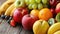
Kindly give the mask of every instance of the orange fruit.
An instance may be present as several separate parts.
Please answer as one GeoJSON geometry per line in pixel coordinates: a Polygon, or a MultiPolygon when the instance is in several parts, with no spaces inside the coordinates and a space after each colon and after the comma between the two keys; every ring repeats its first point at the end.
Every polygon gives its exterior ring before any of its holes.
{"type": "Polygon", "coordinates": [[[39,11],[40,10],[33,10],[29,13],[31,14],[37,17],[38,17],[39,11]]]}
{"type": "Polygon", "coordinates": [[[46,20],[47,20],[53,17],[52,12],[51,13],[50,9],[46,8],[42,8],[44,9],[40,10],[39,15],[39,19],[46,20]]]}

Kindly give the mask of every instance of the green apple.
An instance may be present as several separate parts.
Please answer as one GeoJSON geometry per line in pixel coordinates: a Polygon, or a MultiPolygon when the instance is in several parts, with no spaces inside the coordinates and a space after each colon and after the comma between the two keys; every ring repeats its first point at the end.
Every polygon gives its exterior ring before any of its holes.
{"type": "Polygon", "coordinates": [[[32,6],[33,9],[37,9],[37,4],[35,2],[32,6]]]}
{"type": "Polygon", "coordinates": [[[41,3],[41,0],[35,0],[37,4],[38,3],[41,3]]]}
{"type": "Polygon", "coordinates": [[[23,0],[16,0],[15,3],[15,7],[24,7],[25,5],[25,1],[23,0]]]}
{"type": "Polygon", "coordinates": [[[39,10],[43,8],[43,4],[41,2],[39,5],[38,3],[38,8],[39,10]]]}

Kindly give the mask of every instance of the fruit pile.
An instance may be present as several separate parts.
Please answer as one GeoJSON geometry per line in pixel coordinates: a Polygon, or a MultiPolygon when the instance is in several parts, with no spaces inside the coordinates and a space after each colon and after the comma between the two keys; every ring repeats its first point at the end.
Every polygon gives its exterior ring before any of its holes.
{"type": "Polygon", "coordinates": [[[14,27],[15,27],[17,23],[21,25],[22,23],[23,28],[26,30],[33,30],[34,34],[60,34],[60,0],[6,0],[0,7],[0,15],[2,19],[6,19],[9,24],[14,27]]]}
{"type": "Polygon", "coordinates": [[[45,8],[48,7],[48,0],[25,0],[26,4],[27,5],[29,9],[39,9],[39,10],[45,7],[45,8]]]}

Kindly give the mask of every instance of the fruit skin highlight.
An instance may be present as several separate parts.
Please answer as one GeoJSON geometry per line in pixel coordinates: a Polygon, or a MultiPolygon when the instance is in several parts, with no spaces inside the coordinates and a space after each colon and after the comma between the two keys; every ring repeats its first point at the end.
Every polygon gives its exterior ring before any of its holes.
{"type": "Polygon", "coordinates": [[[56,22],[58,23],[53,24],[48,30],[47,34],[55,34],[53,33],[57,31],[60,30],[60,22],[56,22]]]}
{"type": "Polygon", "coordinates": [[[60,34],[60,29],[59,31],[57,31],[53,34],[60,34]]]}
{"type": "Polygon", "coordinates": [[[29,13],[31,14],[37,17],[38,17],[39,11],[40,10],[33,10],[29,13]]]}
{"type": "Polygon", "coordinates": [[[46,20],[47,20],[53,17],[53,15],[51,11],[49,10],[51,9],[45,8],[44,8],[40,10],[39,15],[39,19],[46,20]]]}
{"type": "Polygon", "coordinates": [[[56,13],[54,8],[50,8],[51,11],[53,15],[53,19],[54,17],[55,19],[56,13]]]}
{"type": "Polygon", "coordinates": [[[15,7],[25,7],[25,0],[16,0],[14,4],[15,4],[15,7]]]}
{"type": "Polygon", "coordinates": [[[56,6],[56,10],[55,8],[56,14],[60,12],[60,4],[59,2],[56,6]]]}
{"type": "Polygon", "coordinates": [[[16,26],[16,22],[12,19],[10,22],[10,25],[14,27],[16,26]]]}
{"type": "Polygon", "coordinates": [[[33,25],[33,30],[34,34],[46,34],[47,30],[48,30],[49,26],[48,22],[44,20],[39,20],[35,21],[35,23],[33,25]]]}
{"type": "Polygon", "coordinates": [[[48,21],[48,22],[50,26],[54,24],[55,24],[55,19],[54,18],[50,18],[48,21]]]}
{"type": "Polygon", "coordinates": [[[23,15],[22,21],[22,25],[25,30],[32,30],[33,25],[36,20],[38,20],[38,18],[37,17],[33,15],[28,14],[24,16],[23,15]]]}
{"type": "Polygon", "coordinates": [[[24,8],[18,8],[14,11],[13,15],[13,19],[17,22],[21,24],[22,20],[22,17],[27,14],[28,14],[28,9],[24,8]]]}
{"type": "Polygon", "coordinates": [[[8,7],[14,3],[14,1],[5,1],[0,7],[0,15],[4,14],[8,7]]]}
{"type": "Polygon", "coordinates": [[[15,7],[14,3],[10,6],[9,6],[4,15],[6,16],[10,16],[10,14],[15,7]]]}

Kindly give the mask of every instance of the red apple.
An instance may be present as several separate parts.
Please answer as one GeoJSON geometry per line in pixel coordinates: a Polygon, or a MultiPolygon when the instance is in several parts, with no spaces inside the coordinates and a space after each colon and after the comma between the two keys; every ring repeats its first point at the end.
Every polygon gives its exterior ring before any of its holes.
{"type": "Polygon", "coordinates": [[[54,7],[58,4],[56,3],[59,3],[59,0],[49,0],[50,5],[53,7],[54,7]]]}
{"type": "Polygon", "coordinates": [[[53,15],[54,18],[56,15],[55,9],[53,8],[50,9],[53,15]]]}
{"type": "Polygon", "coordinates": [[[56,14],[60,12],[60,3],[58,3],[55,10],[56,12],[56,14]]]}
{"type": "Polygon", "coordinates": [[[29,14],[25,15],[22,19],[22,25],[25,30],[31,30],[33,25],[36,20],[37,20],[39,19],[35,16],[29,14]]]}
{"type": "Polygon", "coordinates": [[[28,14],[28,9],[24,8],[18,8],[14,11],[13,16],[13,18],[16,22],[21,23],[22,19],[23,16],[27,14],[28,14]]]}

